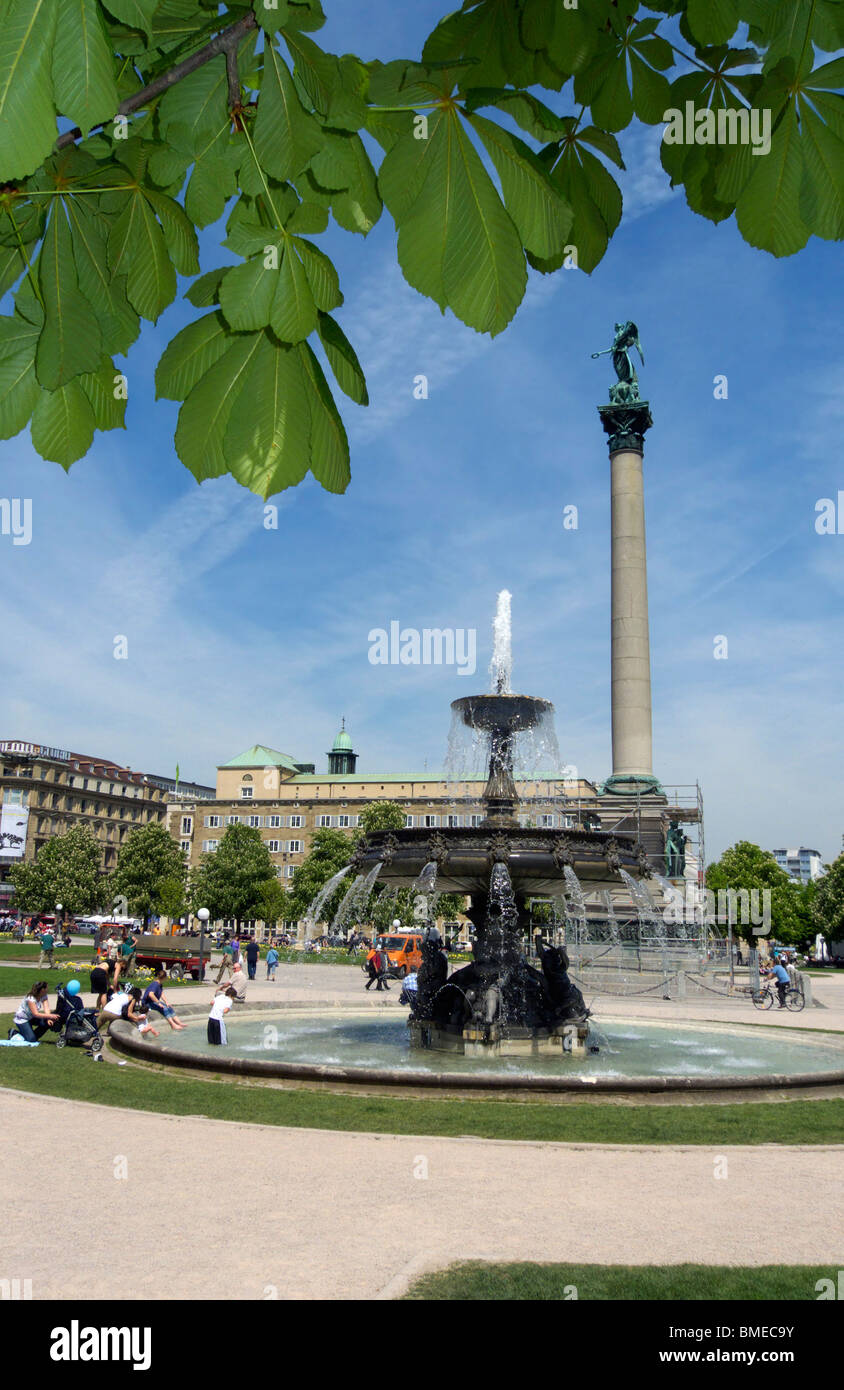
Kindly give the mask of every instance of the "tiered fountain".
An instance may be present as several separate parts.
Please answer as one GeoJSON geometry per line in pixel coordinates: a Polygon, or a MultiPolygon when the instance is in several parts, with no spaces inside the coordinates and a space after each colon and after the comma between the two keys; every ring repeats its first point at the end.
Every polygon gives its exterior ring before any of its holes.
{"type": "Polygon", "coordinates": [[[519,799],[513,773],[517,741],[553,712],[550,702],[510,691],[509,593],[498,595],[491,693],[454,700],[452,708],[461,722],[485,743],[488,778],[482,798],[486,814],[478,827],[435,830],[409,829],[371,834],[357,852],[352,866],[359,875],[380,867],[379,881],[396,887],[416,885],[427,865],[436,865],[436,889],[472,896],[468,913],[475,929],[473,963],[448,974],[447,960],[436,932],[429,932],[418,977],[417,1002],[409,1024],[413,1043],[421,1047],[476,1055],[557,1053],[584,1050],[588,1031],[588,1013],[581,993],[569,979],[566,949],[536,939],[539,969],[529,963],[522,944],[524,929],[529,926],[528,899],[561,895],[567,872],[592,885],[618,882],[620,869],[638,875],[649,872],[643,850],[632,837],[583,828],[568,830],[523,828],[517,819],[519,799]]]}

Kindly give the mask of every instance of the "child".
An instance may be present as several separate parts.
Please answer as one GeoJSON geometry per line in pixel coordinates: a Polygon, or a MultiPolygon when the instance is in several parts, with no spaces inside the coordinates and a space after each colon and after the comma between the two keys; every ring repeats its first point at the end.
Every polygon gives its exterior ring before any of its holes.
{"type": "Polygon", "coordinates": [[[229,987],[225,992],[215,995],[208,1018],[207,1027],[207,1042],[212,1045],[227,1045],[227,1036],[224,1015],[232,1009],[232,1002],[237,996],[234,988],[229,987]]]}

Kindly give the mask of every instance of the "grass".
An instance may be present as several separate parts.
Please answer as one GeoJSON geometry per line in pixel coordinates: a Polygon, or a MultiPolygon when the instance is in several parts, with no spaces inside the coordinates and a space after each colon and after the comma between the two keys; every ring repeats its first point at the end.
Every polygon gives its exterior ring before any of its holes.
{"type": "MultiPolygon", "coordinates": [[[[93,1064],[81,1048],[55,1049],[52,1034],[36,1049],[0,1049],[0,1086],[133,1109],[273,1125],[362,1132],[549,1141],[636,1144],[683,1144],[840,1143],[844,1138],[844,1099],[713,1105],[555,1104],[515,1099],[475,1100],[364,1095],[263,1085],[257,1082],[200,1079],[154,1066],[93,1064]]],[[[0,1016],[0,1038],[5,1038],[11,1015],[0,1016]]]]}
{"type": "Polygon", "coordinates": [[[650,1266],[522,1263],[498,1264],[467,1262],[424,1276],[414,1283],[403,1297],[408,1300],[487,1301],[566,1301],[576,1297],[579,1301],[612,1300],[660,1301],[735,1300],[764,1301],[816,1301],[816,1282],[824,1277],[836,1281],[837,1270],[816,1265],[739,1267],[698,1265],[650,1266]]]}
{"type": "MultiPolygon", "coordinates": [[[[76,967],[60,966],[51,970],[44,966],[39,967],[33,961],[31,970],[0,964],[0,997],[23,997],[36,981],[42,979],[48,983],[51,1003],[58,984],[65,984],[72,979],[78,979],[84,991],[90,992],[89,974],[91,967],[86,956],[77,957],[76,967]]],[[[167,980],[164,990],[180,989],[195,983],[189,980],[179,981],[167,980]]],[[[136,984],[143,986],[149,982],[150,976],[137,978],[136,984]]],[[[206,986],[212,981],[206,977],[206,986]]]]}

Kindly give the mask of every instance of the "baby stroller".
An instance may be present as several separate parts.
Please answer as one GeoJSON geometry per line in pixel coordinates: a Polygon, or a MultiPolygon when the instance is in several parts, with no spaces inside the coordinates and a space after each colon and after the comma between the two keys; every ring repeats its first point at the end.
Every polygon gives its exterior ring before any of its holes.
{"type": "Polygon", "coordinates": [[[103,1041],[96,1024],[97,1012],[95,1008],[84,1008],[81,998],[77,995],[69,995],[64,986],[58,986],[55,1010],[60,1019],[59,1031],[56,1040],[56,1046],[61,1048],[67,1045],[84,1046],[94,1053],[101,1052],[103,1045],[103,1041]]]}

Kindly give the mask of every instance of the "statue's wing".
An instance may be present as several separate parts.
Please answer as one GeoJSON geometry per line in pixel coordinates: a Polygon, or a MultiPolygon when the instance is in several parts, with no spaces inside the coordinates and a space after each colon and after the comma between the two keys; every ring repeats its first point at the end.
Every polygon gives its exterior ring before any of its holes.
{"type": "Polygon", "coordinates": [[[637,326],[631,323],[630,346],[636,347],[643,365],[645,361],[642,347],[637,326]]]}

